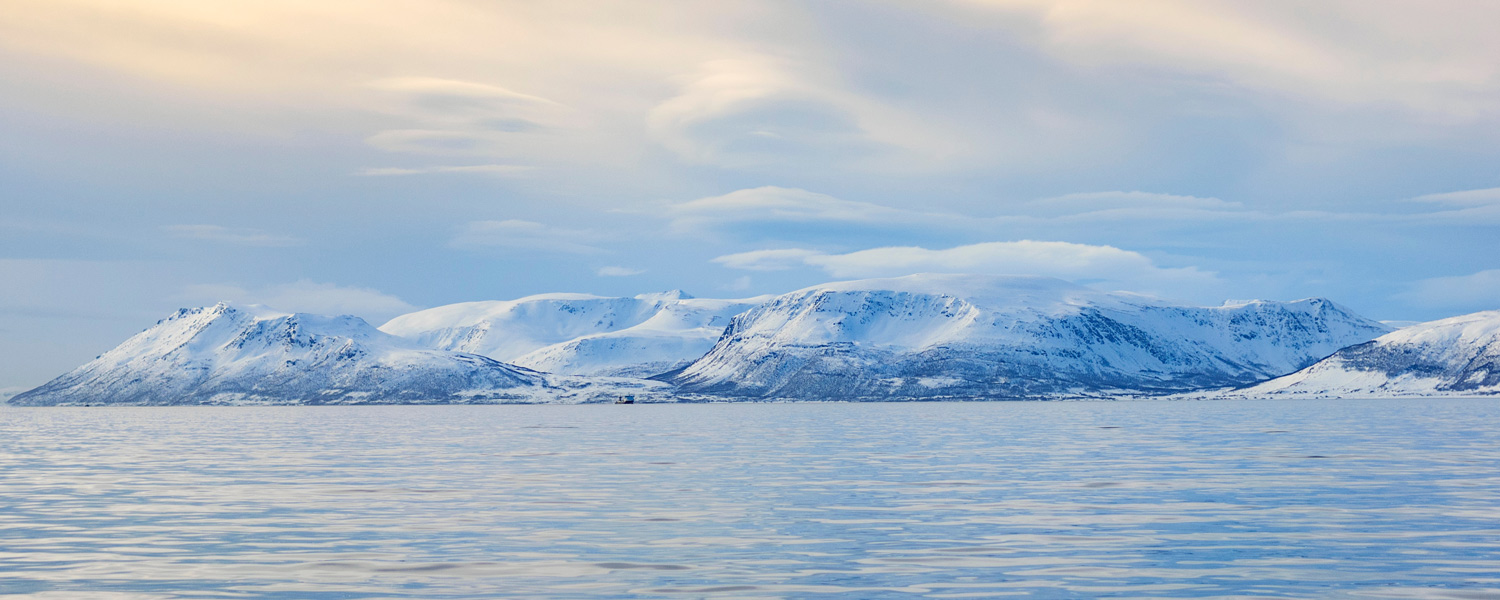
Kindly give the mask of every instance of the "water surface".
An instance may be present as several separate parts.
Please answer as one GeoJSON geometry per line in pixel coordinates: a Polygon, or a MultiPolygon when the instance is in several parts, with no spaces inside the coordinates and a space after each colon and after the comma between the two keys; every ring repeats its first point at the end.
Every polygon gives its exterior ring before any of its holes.
{"type": "Polygon", "coordinates": [[[39,409],[0,408],[0,595],[42,599],[276,598],[285,599],[424,598],[1497,598],[1500,588],[1500,400],[1348,401],[829,404],[39,409]]]}

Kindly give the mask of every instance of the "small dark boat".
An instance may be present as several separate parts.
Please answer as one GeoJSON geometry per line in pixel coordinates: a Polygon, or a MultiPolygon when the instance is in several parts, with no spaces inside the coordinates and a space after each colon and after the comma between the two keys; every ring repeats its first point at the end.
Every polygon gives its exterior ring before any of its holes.
{"type": "Polygon", "coordinates": [[[625,396],[621,396],[616,399],[615,404],[634,404],[635,400],[634,396],[627,395],[625,396]]]}

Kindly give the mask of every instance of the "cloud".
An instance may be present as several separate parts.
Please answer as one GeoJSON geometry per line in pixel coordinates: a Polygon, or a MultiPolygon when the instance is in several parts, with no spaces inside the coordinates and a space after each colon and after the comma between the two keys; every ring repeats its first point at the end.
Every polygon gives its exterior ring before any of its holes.
{"type": "Polygon", "coordinates": [[[764,186],[668,205],[662,212],[673,232],[694,233],[748,223],[830,223],[910,230],[934,230],[958,232],[992,231],[1004,227],[1081,226],[1102,223],[1136,222],[1138,227],[1198,222],[1361,222],[1409,225],[1484,224],[1500,222],[1500,188],[1425,195],[1410,201],[1456,207],[1418,212],[1351,212],[1308,210],[1276,212],[1250,209],[1240,202],[1208,197],[1138,191],[1109,191],[1076,193],[1011,204],[1005,214],[986,216],[911,210],[841,198],[802,189],[764,186]]]}
{"type": "Polygon", "coordinates": [[[494,85],[477,82],[427,77],[382,78],[368,83],[369,88],[400,94],[416,108],[435,119],[458,119],[468,122],[499,117],[525,119],[538,124],[555,119],[558,111],[565,108],[562,104],[546,98],[522,93],[494,85]]]}
{"type": "Polygon", "coordinates": [[[782,64],[756,59],[722,59],[705,63],[698,74],[674,97],[655,107],[647,118],[650,129],[657,141],[686,160],[696,163],[746,165],[776,161],[817,148],[860,145],[863,135],[853,117],[819,89],[798,80],[782,64]]]}
{"type": "Polygon", "coordinates": [[[647,118],[650,133],[656,141],[688,162],[738,168],[808,163],[848,163],[897,153],[910,166],[931,155],[952,152],[953,138],[935,132],[936,126],[892,108],[869,96],[846,90],[837,83],[837,74],[818,72],[812,65],[776,59],[764,54],[748,54],[741,57],[705,61],[676,95],[652,108],[647,118]]]}
{"type": "Polygon", "coordinates": [[[1396,295],[1397,299],[1425,308],[1455,309],[1471,311],[1488,310],[1500,310],[1500,269],[1494,269],[1477,272],[1469,275],[1430,278],[1416,282],[1408,290],[1396,295]]]}
{"type": "Polygon", "coordinates": [[[516,135],[504,132],[455,130],[411,129],[384,130],[365,139],[366,143],[375,148],[389,152],[427,156],[512,158],[523,153],[518,150],[521,144],[516,135]]]}
{"type": "Polygon", "coordinates": [[[598,235],[590,231],[552,227],[539,223],[521,220],[488,220],[471,222],[464,225],[450,244],[456,247],[493,247],[523,249],[576,254],[588,254],[603,253],[603,249],[587,244],[581,241],[598,239],[598,235]]]}
{"type": "Polygon", "coordinates": [[[600,268],[596,271],[597,275],[608,277],[622,277],[639,275],[647,272],[642,269],[638,269],[616,266],[606,266],[600,268]]]}
{"type": "Polygon", "coordinates": [[[1288,10],[1276,3],[1201,2],[1194,0],[1143,0],[1127,3],[1081,0],[970,0],[966,3],[1031,17],[1029,24],[1041,33],[1040,48],[1065,60],[1085,67],[1143,67],[1221,81],[1244,89],[1311,100],[1334,106],[1391,105],[1447,119],[1465,120],[1500,108],[1495,98],[1498,83],[1492,62],[1478,57],[1500,54],[1500,43],[1479,24],[1500,17],[1500,7],[1471,5],[1463,18],[1450,11],[1431,11],[1410,3],[1334,2],[1327,8],[1359,18],[1328,18],[1327,13],[1288,10]]]}
{"type": "Polygon", "coordinates": [[[809,265],[811,259],[827,255],[814,250],[792,248],[794,249],[773,249],[759,250],[720,256],[710,261],[734,269],[758,271],[774,271],[791,269],[809,265]]]}
{"type": "MultiPolygon", "coordinates": [[[[1148,137],[1175,137],[1152,114],[1156,109],[1189,118],[1221,109],[1197,105],[1205,91],[1240,104],[1314,124],[1331,113],[1309,104],[1401,106],[1424,113],[1370,127],[1369,118],[1343,127],[1354,137],[1376,130],[1433,131],[1432,123],[1492,118],[1500,111],[1494,61],[1500,47],[1489,29],[1500,9],[1480,2],[1433,11],[1415,3],[1334,1],[1315,12],[1284,3],[1148,0],[1127,3],[1080,0],[958,0],[862,10],[746,2],[687,4],[575,4],[397,0],[375,7],[352,0],[326,0],[315,8],[288,0],[205,6],[162,0],[141,0],[123,8],[107,0],[17,0],[0,13],[0,46],[10,63],[39,68],[77,63],[79,77],[104,71],[139,81],[142,92],[203,105],[195,125],[255,131],[293,110],[317,125],[274,123],[284,131],[324,130],[335,119],[380,149],[427,154],[525,157],[529,162],[589,165],[604,157],[639,156],[659,145],[687,163],[742,167],[775,163],[807,172],[838,165],[955,169],[1068,171],[1063,156],[1085,174],[1133,149],[1154,162],[1148,137]]],[[[169,120],[185,118],[147,97],[136,117],[169,120]]],[[[87,100],[65,109],[88,114],[87,100]]],[[[1238,145],[1204,130],[1213,143],[1238,145]]],[[[116,106],[129,98],[99,94],[116,106]]]]}
{"type": "Polygon", "coordinates": [[[293,237],[273,234],[254,229],[242,228],[230,228],[222,226],[203,224],[166,225],[161,229],[176,238],[208,241],[235,245],[269,247],[283,247],[300,245],[303,241],[293,237]]]}
{"type": "Polygon", "coordinates": [[[1411,199],[1417,202],[1425,202],[1448,205],[1465,206],[1481,206],[1500,205],[1500,188],[1480,189],[1423,195],[1411,199]]]}
{"type": "Polygon", "coordinates": [[[479,82],[423,77],[377,79],[366,86],[384,92],[394,101],[385,107],[387,112],[430,127],[437,127],[452,133],[488,132],[514,134],[536,133],[568,126],[572,110],[557,101],[518,92],[498,86],[479,82]]]}
{"type": "Polygon", "coordinates": [[[248,289],[234,284],[197,284],[186,286],[178,297],[182,301],[206,305],[221,301],[248,304],[260,304],[280,310],[329,315],[341,315],[348,314],[362,317],[377,325],[392,317],[414,311],[419,308],[396,297],[368,288],[300,280],[295,282],[248,289]]]}
{"type": "Polygon", "coordinates": [[[727,267],[748,270],[774,270],[788,268],[797,264],[819,268],[836,278],[865,278],[898,276],[922,272],[1039,275],[1153,293],[1172,291],[1197,295],[1195,288],[1221,284],[1216,274],[1191,267],[1160,267],[1143,254],[1112,247],[1063,242],[1022,240],[1011,242],[989,242],[936,250],[913,246],[875,248],[842,254],[833,254],[801,249],[766,250],[721,256],[713,261],[727,267]]]}
{"type": "MultiPolygon", "coordinates": [[[[383,106],[385,112],[405,119],[412,127],[383,130],[367,137],[366,144],[388,152],[440,156],[526,157],[540,160],[562,143],[557,137],[578,124],[574,110],[560,102],[486,83],[427,77],[382,78],[368,83],[366,87],[386,93],[393,103],[383,106]]],[[[442,173],[480,173],[512,175],[532,167],[506,165],[476,165],[415,168],[366,169],[364,175],[400,175],[442,173]]]]}
{"type": "Polygon", "coordinates": [[[1135,191],[1105,191],[1070,194],[1037,200],[1023,204],[1017,214],[1032,217],[1065,219],[1069,220],[1134,218],[1139,219],[1211,219],[1234,218],[1262,218],[1266,215],[1246,210],[1241,203],[1222,200],[1217,198],[1135,191]]]}
{"type": "Polygon", "coordinates": [[[1403,222],[1446,225],[1463,225],[1467,226],[1500,224],[1500,188],[1487,188],[1425,195],[1412,198],[1411,202],[1440,205],[1447,209],[1404,215],[1396,215],[1395,218],[1403,222]]]}
{"type": "Polygon", "coordinates": [[[841,199],[828,195],[795,188],[763,186],[671,205],[666,210],[672,230],[680,232],[694,232],[731,223],[750,222],[835,222],[874,225],[902,224],[907,226],[939,224],[953,226],[961,224],[966,220],[960,215],[917,212],[868,203],[841,199]]]}
{"type": "Polygon", "coordinates": [[[955,213],[910,210],[866,202],[842,199],[804,189],[764,186],[670,205],[662,211],[672,230],[679,233],[694,233],[748,223],[825,223],[911,230],[986,231],[1001,227],[1053,225],[1099,221],[1261,221],[1279,218],[1292,219],[1333,218],[1329,215],[1308,213],[1288,213],[1280,215],[1248,210],[1240,203],[1213,198],[1135,191],[1109,191],[1072,194],[1013,204],[1006,215],[976,216],[955,213]]]}
{"type": "Polygon", "coordinates": [[[479,174],[501,176],[513,176],[523,174],[535,170],[534,166],[498,164],[442,166],[408,168],[395,167],[373,168],[366,168],[355,173],[362,176],[393,176],[439,174],[479,174]]]}

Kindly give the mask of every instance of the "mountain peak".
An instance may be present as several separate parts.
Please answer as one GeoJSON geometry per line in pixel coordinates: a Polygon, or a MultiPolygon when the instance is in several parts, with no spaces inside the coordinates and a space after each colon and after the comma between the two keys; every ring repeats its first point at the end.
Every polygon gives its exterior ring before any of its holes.
{"type": "Polygon", "coordinates": [[[645,293],[634,296],[636,299],[648,301],[662,301],[677,300],[694,299],[695,297],[679,289],[667,290],[669,291],[650,293],[645,293]]]}

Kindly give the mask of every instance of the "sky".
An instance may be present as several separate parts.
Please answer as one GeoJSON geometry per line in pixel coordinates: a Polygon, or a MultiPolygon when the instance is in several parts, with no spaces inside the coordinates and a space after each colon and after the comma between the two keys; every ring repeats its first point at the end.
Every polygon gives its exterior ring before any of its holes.
{"type": "Polygon", "coordinates": [[[1500,2],[1472,1],[993,0],[744,2],[373,0],[8,0],[0,21],[0,390],[37,386],[114,346],[177,308],[232,301],[307,312],[356,314],[376,324],[420,307],[561,291],[623,296],[678,288],[700,297],[748,297],[844,279],[936,272],[1034,274],[1207,305],[1229,300],[1328,297],[1374,319],[1416,321],[1500,308],[1500,10],[1500,2]]]}

